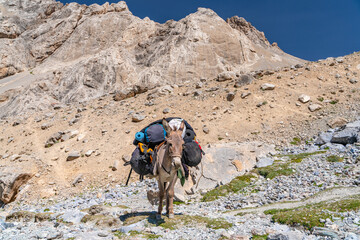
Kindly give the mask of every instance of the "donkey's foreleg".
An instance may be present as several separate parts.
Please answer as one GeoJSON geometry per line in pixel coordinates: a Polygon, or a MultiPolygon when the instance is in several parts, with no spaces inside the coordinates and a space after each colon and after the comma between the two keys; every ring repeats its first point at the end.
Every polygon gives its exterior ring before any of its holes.
{"type": "Polygon", "coordinates": [[[174,187],[177,179],[177,175],[175,175],[175,176],[171,182],[170,181],[169,185],[167,189],[167,214],[169,218],[174,218],[173,202],[174,196],[174,187]]]}
{"type": "Polygon", "coordinates": [[[159,204],[158,209],[157,218],[161,218],[161,216],[163,205],[163,201],[165,193],[165,183],[164,183],[159,180],[158,182],[159,194],[159,204]]]}

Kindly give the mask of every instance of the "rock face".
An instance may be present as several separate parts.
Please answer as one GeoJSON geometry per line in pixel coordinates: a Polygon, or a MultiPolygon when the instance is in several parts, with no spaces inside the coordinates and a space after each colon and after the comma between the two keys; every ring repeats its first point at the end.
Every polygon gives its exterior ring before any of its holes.
{"type": "Polygon", "coordinates": [[[194,191],[210,190],[220,184],[225,184],[231,181],[233,178],[250,170],[257,164],[257,160],[266,158],[267,154],[274,152],[274,145],[264,145],[257,142],[250,142],[248,143],[236,143],[220,144],[213,147],[204,149],[207,154],[203,157],[201,166],[203,170],[195,170],[192,175],[192,179],[195,180],[194,186],[185,186],[185,192],[187,187],[195,187],[194,191]]]}
{"type": "Polygon", "coordinates": [[[161,25],[147,18],[141,19],[131,14],[124,2],[100,5],[94,4],[89,6],[72,3],[64,5],[53,0],[18,0],[14,1],[0,0],[1,19],[0,28],[0,79],[0,83],[10,82],[6,77],[21,72],[11,82],[11,86],[0,87],[0,94],[9,89],[24,86],[0,101],[0,117],[17,114],[26,110],[37,110],[47,108],[52,103],[69,103],[89,100],[108,93],[119,92],[117,100],[166,84],[178,84],[190,79],[213,78],[231,69],[235,78],[241,72],[286,66],[303,62],[299,59],[286,54],[276,46],[269,43],[262,32],[257,31],[253,26],[242,18],[234,17],[225,21],[210,9],[200,8],[194,13],[178,21],[171,20],[161,25]]]}
{"type": "Polygon", "coordinates": [[[27,183],[28,181],[32,176],[32,174],[28,173],[0,173],[0,202],[4,203],[5,204],[12,202],[16,199],[18,193],[21,186],[27,183]]]}

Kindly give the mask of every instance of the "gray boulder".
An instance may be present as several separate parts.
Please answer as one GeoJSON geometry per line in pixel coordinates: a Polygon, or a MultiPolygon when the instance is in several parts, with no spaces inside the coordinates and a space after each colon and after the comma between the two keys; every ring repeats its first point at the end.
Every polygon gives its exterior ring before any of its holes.
{"type": "Polygon", "coordinates": [[[332,239],[340,239],[338,235],[333,231],[327,228],[319,227],[314,227],[312,234],[315,235],[326,237],[330,237],[332,239]]]}
{"type": "Polygon", "coordinates": [[[1,174],[0,172],[0,202],[4,203],[5,204],[12,202],[15,200],[19,192],[21,186],[25,184],[32,178],[33,174],[29,173],[10,172],[6,173],[2,172],[1,174]]]}
{"type": "Polygon", "coordinates": [[[256,163],[256,167],[259,168],[269,166],[273,164],[274,160],[274,159],[270,157],[266,157],[260,156],[256,158],[257,162],[256,163]]]}
{"type": "Polygon", "coordinates": [[[74,210],[69,210],[63,213],[59,218],[60,219],[64,222],[69,223],[78,224],[80,223],[82,218],[87,214],[77,209],[72,209],[74,210]]]}
{"type": "Polygon", "coordinates": [[[71,153],[70,153],[67,158],[67,161],[71,161],[76,159],[80,157],[80,153],[76,151],[71,153]]]}
{"type": "Polygon", "coordinates": [[[319,148],[322,150],[326,149],[335,150],[340,152],[344,152],[346,151],[346,147],[342,144],[331,143],[327,143],[323,145],[319,148]]]}
{"type": "Polygon", "coordinates": [[[251,84],[254,79],[253,76],[245,74],[241,75],[240,76],[236,81],[234,87],[237,88],[247,85],[251,84]]]}
{"type": "Polygon", "coordinates": [[[355,128],[359,130],[360,130],[360,120],[359,120],[346,124],[346,128],[355,128]]]}
{"type": "Polygon", "coordinates": [[[351,128],[347,128],[343,130],[338,132],[336,132],[334,133],[331,140],[331,143],[336,143],[345,145],[348,144],[352,144],[356,142],[357,142],[358,133],[357,133],[356,129],[351,128]]]}
{"type": "Polygon", "coordinates": [[[314,143],[317,145],[322,145],[330,142],[332,138],[333,134],[334,133],[326,132],[322,132],[322,134],[321,132],[317,138],[314,143]]]}
{"type": "MultiPolygon", "coordinates": [[[[220,144],[203,149],[206,153],[202,160],[202,164],[197,167],[200,167],[193,172],[192,176],[195,181],[197,188],[192,190],[202,191],[205,190],[205,191],[213,188],[220,184],[225,184],[230,182],[235,177],[253,169],[256,164],[256,159],[274,152],[274,145],[259,144],[258,142],[250,142],[246,143],[232,143],[220,144]]],[[[189,189],[185,189],[186,192],[189,189]]]]}

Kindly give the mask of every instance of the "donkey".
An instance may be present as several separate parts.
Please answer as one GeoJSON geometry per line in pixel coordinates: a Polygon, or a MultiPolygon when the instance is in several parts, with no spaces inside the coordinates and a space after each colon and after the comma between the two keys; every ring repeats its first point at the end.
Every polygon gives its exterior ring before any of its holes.
{"type": "Polygon", "coordinates": [[[162,123],[166,132],[166,136],[165,141],[159,148],[157,152],[157,156],[154,168],[154,175],[157,177],[159,190],[159,205],[156,217],[160,220],[163,207],[163,200],[166,192],[166,213],[169,218],[174,218],[173,204],[174,192],[174,187],[177,180],[177,173],[179,168],[183,176],[185,175],[181,160],[183,148],[184,141],[181,135],[185,126],[183,121],[178,129],[172,129],[169,125],[167,121],[163,119],[162,123]]]}

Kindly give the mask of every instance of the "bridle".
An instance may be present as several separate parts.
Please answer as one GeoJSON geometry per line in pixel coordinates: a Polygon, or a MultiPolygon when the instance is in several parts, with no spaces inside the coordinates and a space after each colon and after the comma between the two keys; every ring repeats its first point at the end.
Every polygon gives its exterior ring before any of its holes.
{"type": "MultiPolygon", "coordinates": [[[[169,175],[171,174],[171,171],[174,163],[172,162],[170,166],[170,170],[167,170],[164,166],[162,162],[161,165],[161,166],[164,171],[169,175]]],[[[165,145],[166,151],[169,151],[169,147],[171,146],[166,145],[169,143],[166,140],[159,145],[157,150],[159,150],[159,148],[163,145],[165,145]]],[[[175,157],[179,157],[181,159],[182,156],[178,155],[172,155],[174,156],[169,156],[172,160],[175,157]]]]}

